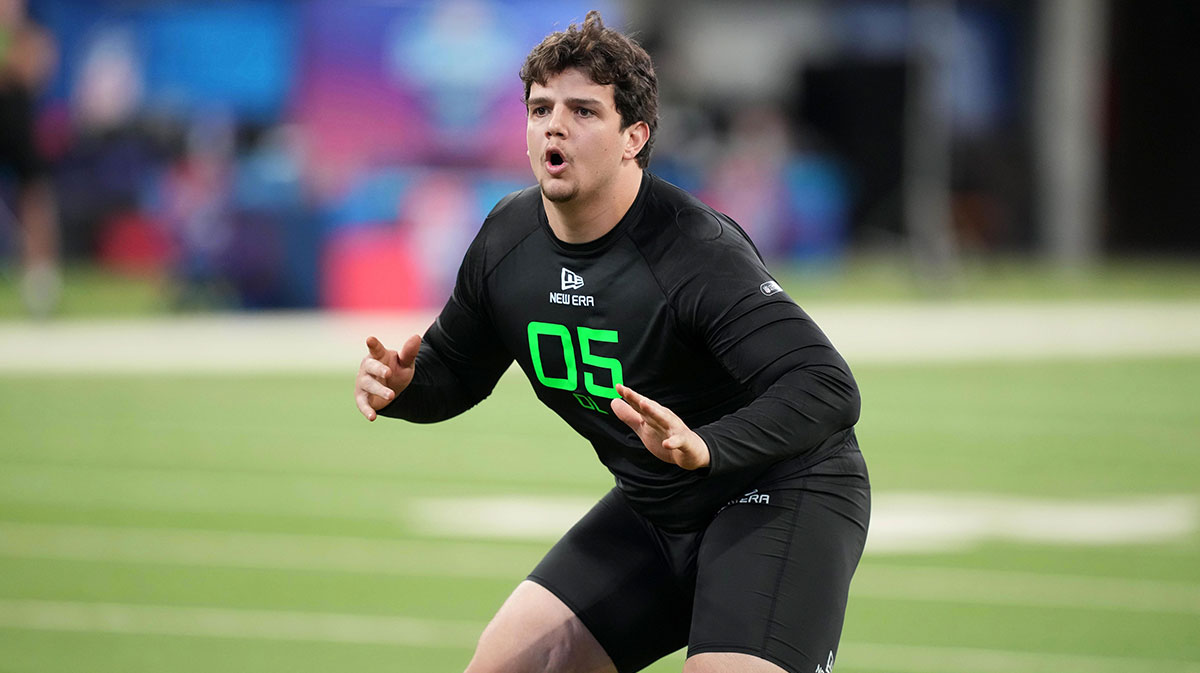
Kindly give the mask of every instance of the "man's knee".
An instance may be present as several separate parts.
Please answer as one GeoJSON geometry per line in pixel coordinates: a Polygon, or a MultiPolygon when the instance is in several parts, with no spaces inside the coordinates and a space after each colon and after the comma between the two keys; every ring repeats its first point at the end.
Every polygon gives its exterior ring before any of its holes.
{"type": "Polygon", "coordinates": [[[527,581],[518,586],[483,632],[466,673],[614,673],[615,669],[605,652],[579,620],[557,597],[540,585],[527,581]]]}
{"type": "Polygon", "coordinates": [[[521,629],[521,623],[497,615],[484,630],[477,643],[475,652],[464,673],[564,673],[575,670],[571,667],[572,653],[569,641],[556,631],[539,633],[537,628],[521,629]]]}

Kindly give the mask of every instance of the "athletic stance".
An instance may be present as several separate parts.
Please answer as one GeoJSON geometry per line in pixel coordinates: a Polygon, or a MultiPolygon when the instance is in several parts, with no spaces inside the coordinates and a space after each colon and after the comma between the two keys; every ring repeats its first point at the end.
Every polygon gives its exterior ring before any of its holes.
{"type": "Polygon", "coordinates": [[[541,400],[591,443],[616,486],[560,540],[507,600],[481,636],[468,673],[635,672],[686,644],[686,671],[825,673],[833,669],[851,577],[864,547],[869,515],[869,484],[853,430],[859,411],[858,389],[845,363],[818,328],[769,275],[752,243],[733,221],[646,171],[657,122],[657,79],[645,51],[590,12],[582,26],[552,34],[531,52],[521,72],[525,88],[528,151],[537,186],[507,196],[491,212],[465,256],[451,298],[423,338],[413,335],[396,351],[370,336],[355,386],[359,411],[427,423],[452,417],[483,400],[515,359],[541,400]]]}

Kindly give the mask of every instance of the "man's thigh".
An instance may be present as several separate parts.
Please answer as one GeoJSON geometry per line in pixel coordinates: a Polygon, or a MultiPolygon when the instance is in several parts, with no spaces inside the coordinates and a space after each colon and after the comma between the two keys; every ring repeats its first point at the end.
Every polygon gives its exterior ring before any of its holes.
{"type": "Polygon", "coordinates": [[[601,646],[573,612],[548,590],[534,582],[523,581],[504,603],[482,634],[474,656],[467,669],[467,673],[615,673],[616,669],[601,646]]]}
{"type": "MultiPolygon", "coordinates": [[[[861,456],[856,453],[836,456],[818,466],[818,472],[784,483],[766,485],[723,510],[708,527],[700,549],[689,655],[693,660],[703,653],[737,653],[757,657],[795,673],[827,672],[836,657],[850,582],[864,547],[869,516],[869,486],[861,456]]],[[[692,666],[697,672],[710,669],[692,666]]]]}
{"type": "Polygon", "coordinates": [[[608,494],[551,549],[529,578],[558,597],[579,619],[600,644],[620,673],[637,671],[686,644],[691,621],[692,578],[672,570],[664,552],[664,543],[641,517],[634,513],[622,496],[613,490],[608,494]]]}

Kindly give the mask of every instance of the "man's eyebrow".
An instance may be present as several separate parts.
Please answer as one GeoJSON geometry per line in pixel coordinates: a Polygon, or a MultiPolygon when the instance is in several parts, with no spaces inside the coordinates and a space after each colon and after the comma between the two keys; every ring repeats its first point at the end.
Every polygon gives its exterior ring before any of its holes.
{"type": "MultiPolygon", "coordinates": [[[[601,100],[590,98],[567,98],[564,102],[573,107],[581,107],[598,108],[604,106],[601,100]]],[[[550,97],[537,97],[526,100],[527,107],[545,106],[550,105],[554,102],[550,97]]]]}

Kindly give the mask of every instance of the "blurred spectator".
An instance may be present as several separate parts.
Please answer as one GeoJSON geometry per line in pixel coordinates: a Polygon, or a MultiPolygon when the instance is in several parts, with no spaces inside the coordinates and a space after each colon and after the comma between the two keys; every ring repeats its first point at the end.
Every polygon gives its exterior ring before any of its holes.
{"type": "Polygon", "coordinates": [[[786,120],[778,109],[768,104],[739,110],[733,120],[728,149],[722,161],[716,163],[708,184],[702,195],[709,204],[734,218],[760,249],[766,249],[769,254],[778,248],[781,237],[781,208],[784,203],[783,170],[791,155],[791,144],[786,120]]]}
{"type": "Polygon", "coordinates": [[[221,306],[229,301],[223,295],[231,290],[223,285],[228,280],[235,230],[231,202],[235,140],[234,120],[231,115],[214,111],[198,116],[188,131],[184,154],[167,170],[163,187],[165,217],[179,251],[175,269],[180,281],[178,303],[184,307],[221,306]]]}
{"type": "Polygon", "coordinates": [[[51,36],[27,17],[25,0],[0,0],[0,178],[10,171],[15,178],[15,216],[20,239],[22,271],[21,289],[26,308],[36,317],[47,317],[58,305],[61,289],[59,264],[57,212],[54,194],[45,163],[39,154],[34,138],[34,100],[38,91],[48,80],[57,64],[57,48],[51,36]]]}

